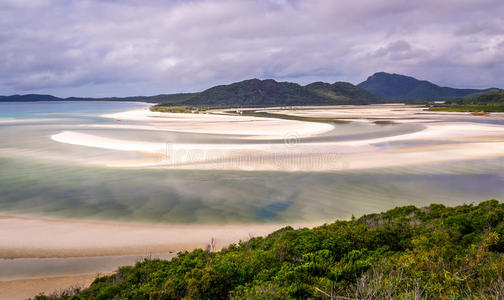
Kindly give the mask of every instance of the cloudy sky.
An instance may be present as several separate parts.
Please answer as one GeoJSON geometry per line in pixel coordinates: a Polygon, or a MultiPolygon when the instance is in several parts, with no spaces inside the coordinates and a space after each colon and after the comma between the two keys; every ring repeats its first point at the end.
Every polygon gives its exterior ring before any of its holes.
{"type": "Polygon", "coordinates": [[[415,1],[393,0],[348,1],[328,0],[211,0],[207,1],[157,0],[0,0],[0,94],[48,93],[60,96],[110,96],[145,95],[200,90],[215,85],[252,78],[267,78],[304,83],[320,80],[330,82],[338,81],[361,82],[374,72],[381,71],[400,73],[454,87],[504,87],[504,0],[431,0],[415,1]]]}

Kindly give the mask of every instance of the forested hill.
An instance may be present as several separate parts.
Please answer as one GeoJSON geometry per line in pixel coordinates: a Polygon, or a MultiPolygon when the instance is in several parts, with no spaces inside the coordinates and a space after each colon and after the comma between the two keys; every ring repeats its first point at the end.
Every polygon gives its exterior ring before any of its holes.
{"type": "Polygon", "coordinates": [[[27,94],[25,95],[18,95],[4,96],[0,96],[0,102],[25,102],[44,101],[58,101],[65,100],[51,95],[33,94],[27,94]]]}
{"type": "MultiPolygon", "coordinates": [[[[170,261],[146,260],[131,267],[122,267],[115,274],[98,278],[85,290],[67,291],[57,299],[283,299],[305,298],[321,299],[383,299],[502,299],[504,283],[504,206],[494,199],[475,205],[466,205],[451,207],[435,204],[422,208],[410,206],[396,208],[383,213],[366,215],[360,218],[347,221],[339,221],[311,229],[295,229],[287,227],[272,233],[265,238],[259,237],[230,246],[218,252],[200,249],[182,253],[170,261]]],[[[37,299],[54,299],[40,295],[37,299]]]]}
{"type": "Polygon", "coordinates": [[[501,90],[493,92],[470,97],[451,99],[442,104],[434,104],[429,110],[436,111],[447,111],[470,112],[488,113],[491,112],[504,112],[504,90],[501,90]]]}
{"type": "Polygon", "coordinates": [[[499,105],[504,106],[504,90],[499,90],[492,92],[483,94],[470,97],[461,98],[455,99],[448,101],[451,103],[470,105],[499,105]]]}
{"type": "Polygon", "coordinates": [[[127,101],[138,102],[161,103],[171,103],[176,104],[184,101],[195,95],[194,93],[180,93],[178,94],[164,94],[152,96],[117,97],[90,98],[82,97],[72,97],[64,98],[56,97],[51,95],[35,94],[16,95],[6,96],[0,96],[0,102],[26,102],[49,101],[127,101]]]}
{"type": "Polygon", "coordinates": [[[379,72],[371,76],[365,81],[356,86],[347,82],[337,82],[333,83],[315,82],[304,86],[290,82],[279,82],[272,79],[251,79],[224,85],[215,86],[201,92],[195,93],[164,94],[153,96],[94,98],[82,98],[78,97],[60,98],[54,96],[33,94],[23,95],[0,96],[0,102],[11,101],[23,102],[30,101],[137,101],[155,103],[168,106],[226,107],[246,106],[250,107],[273,106],[326,105],[359,104],[370,104],[400,101],[404,102],[420,100],[440,100],[476,96],[497,91],[499,89],[458,89],[446,87],[441,87],[427,81],[418,80],[412,77],[402,75],[379,72]]]}
{"type": "Polygon", "coordinates": [[[386,99],[399,100],[441,100],[453,98],[471,96],[483,93],[487,93],[498,89],[461,89],[446,87],[442,87],[425,80],[419,80],[415,78],[398,74],[393,74],[382,72],[378,72],[367,78],[368,79],[357,86],[371,93],[386,99]]]}
{"type": "Polygon", "coordinates": [[[383,100],[352,84],[339,82],[332,84],[317,82],[306,86],[302,86],[296,83],[286,82],[280,82],[270,79],[265,80],[253,79],[243,81],[230,84],[213,87],[204,91],[184,102],[185,105],[204,106],[261,106],[284,105],[292,106],[297,105],[317,105],[358,104],[381,103],[383,100]]]}
{"type": "Polygon", "coordinates": [[[280,82],[270,79],[263,80],[251,79],[226,85],[219,85],[198,93],[165,94],[152,96],[94,98],[81,98],[77,97],[61,98],[49,95],[30,94],[24,95],[0,96],[0,102],[12,101],[16,102],[41,101],[136,101],[156,103],[161,103],[168,106],[179,105],[211,107],[250,106],[256,107],[263,106],[306,105],[359,104],[382,103],[384,100],[352,84],[344,82],[337,82],[333,84],[318,82],[303,86],[296,83],[286,82],[280,82]]]}
{"type": "Polygon", "coordinates": [[[321,82],[315,82],[305,86],[305,88],[312,92],[321,96],[329,98],[335,101],[339,101],[341,103],[363,104],[372,103],[380,103],[385,100],[369,92],[350,83],[346,82],[336,82],[332,84],[321,82]]]}

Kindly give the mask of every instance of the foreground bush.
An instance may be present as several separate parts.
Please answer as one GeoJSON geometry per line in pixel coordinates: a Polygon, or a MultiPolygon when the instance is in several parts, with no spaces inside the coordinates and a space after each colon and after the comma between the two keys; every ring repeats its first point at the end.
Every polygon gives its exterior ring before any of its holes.
{"type": "Polygon", "coordinates": [[[287,227],[277,231],[264,238],[256,238],[230,246],[218,252],[199,249],[182,253],[170,261],[146,260],[131,267],[121,267],[115,275],[97,278],[89,288],[75,293],[56,296],[39,296],[35,299],[259,299],[313,298],[338,299],[500,299],[504,296],[504,206],[494,199],[475,206],[469,205],[451,207],[435,204],[422,208],[411,206],[396,208],[384,213],[367,215],[350,221],[339,221],[312,229],[295,229],[287,227]]]}

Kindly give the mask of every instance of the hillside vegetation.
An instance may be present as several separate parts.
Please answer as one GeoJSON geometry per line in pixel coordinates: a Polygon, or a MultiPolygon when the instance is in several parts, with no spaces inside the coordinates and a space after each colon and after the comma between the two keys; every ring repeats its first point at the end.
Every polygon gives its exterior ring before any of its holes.
{"type": "Polygon", "coordinates": [[[235,244],[215,253],[211,247],[181,253],[170,261],[147,259],[131,267],[121,267],[114,275],[97,278],[88,289],[80,291],[68,291],[58,297],[38,296],[38,300],[47,299],[292,299],[296,298],[329,299],[501,299],[504,292],[504,206],[494,199],[475,205],[466,205],[451,207],[435,204],[422,208],[410,206],[396,208],[383,213],[366,215],[360,218],[347,221],[339,221],[311,229],[295,229],[287,227],[272,233],[265,238],[259,237],[235,244]]]}
{"type": "Polygon", "coordinates": [[[350,83],[346,82],[336,82],[332,84],[321,82],[316,82],[310,84],[306,86],[306,89],[318,95],[337,101],[341,104],[361,104],[382,103],[383,99],[371,93],[350,83]]]}
{"type": "Polygon", "coordinates": [[[24,95],[0,96],[0,102],[11,101],[17,102],[38,101],[137,101],[157,103],[161,106],[176,106],[187,107],[191,110],[195,107],[208,107],[212,108],[235,107],[297,106],[304,105],[319,105],[370,104],[390,102],[404,102],[408,103],[429,100],[442,100],[476,96],[500,90],[496,89],[459,89],[447,87],[441,87],[428,81],[415,79],[409,76],[379,72],[369,77],[357,86],[347,82],[337,82],[333,83],[315,82],[304,86],[290,82],[278,82],[272,79],[251,79],[224,85],[215,86],[201,92],[193,93],[164,94],[152,96],[120,97],[93,98],[79,97],[60,98],[49,95],[28,94],[24,95]]]}
{"type": "Polygon", "coordinates": [[[382,103],[382,99],[352,84],[344,82],[337,82],[333,84],[318,82],[305,86],[289,82],[280,82],[270,79],[263,80],[251,79],[226,85],[221,85],[213,87],[198,93],[165,94],[153,96],[92,98],[71,97],[67,98],[61,98],[48,95],[40,95],[36,94],[24,95],[0,96],[0,102],[12,101],[17,102],[40,101],[137,101],[155,103],[160,103],[160,106],[174,106],[187,107],[189,111],[196,107],[249,107],[311,105],[361,104],[382,103]]]}
{"type": "Polygon", "coordinates": [[[425,80],[419,80],[415,78],[398,74],[392,74],[384,72],[379,72],[368,77],[366,81],[364,81],[357,86],[373,94],[386,99],[399,100],[441,100],[476,95],[497,90],[498,89],[461,89],[446,87],[442,87],[425,80]]]}
{"type": "Polygon", "coordinates": [[[500,90],[493,92],[479,95],[471,97],[461,98],[456,99],[448,101],[444,104],[437,104],[430,108],[430,110],[437,111],[448,111],[471,112],[504,112],[504,90],[500,90]]]}
{"type": "Polygon", "coordinates": [[[306,86],[302,86],[296,83],[286,82],[280,82],[270,79],[264,80],[252,79],[225,85],[217,86],[206,90],[185,101],[184,104],[198,106],[224,107],[239,106],[251,107],[270,106],[280,105],[285,106],[310,105],[360,104],[381,103],[381,99],[349,83],[338,82],[333,84],[318,82],[306,86]]]}

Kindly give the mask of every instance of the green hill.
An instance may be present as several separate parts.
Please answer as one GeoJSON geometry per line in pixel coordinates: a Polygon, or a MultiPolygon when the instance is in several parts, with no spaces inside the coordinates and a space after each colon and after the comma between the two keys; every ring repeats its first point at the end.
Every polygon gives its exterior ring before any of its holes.
{"type": "Polygon", "coordinates": [[[157,103],[171,103],[173,104],[180,103],[186,100],[195,95],[194,93],[181,93],[177,94],[164,94],[153,96],[118,97],[87,98],[85,97],[72,97],[64,98],[56,97],[51,95],[31,94],[22,95],[0,96],[0,102],[26,102],[49,101],[125,101],[157,103]]]}
{"type": "Polygon", "coordinates": [[[260,106],[283,105],[301,105],[304,103],[325,103],[326,99],[312,93],[303,87],[295,83],[283,82],[277,82],[271,79],[265,80],[251,79],[226,85],[215,86],[204,91],[186,101],[184,104],[198,106],[260,106]]]}
{"type": "Polygon", "coordinates": [[[447,87],[441,87],[428,81],[422,80],[407,76],[396,74],[391,74],[383,72],[378,72],[367,78],[367,80],[359,84],[358,87],[383,98],[397,100],[438,100],[462,97],[464,97],[493,91],[497,89],[459,89],[447,87]]]}
{"type": "Polygon", "coordinates": [[[381,99],[352,84],[343,82],[337,82],[333,84],[318,82],[303,86],[296,83],[286,82],[280,82],[270,79],[265,80],[252,79],[225,85],[219,85],[198,93],[165,94],[153,96],[119,97],[93,98],[78,97],[60,98],[49,95],[40,95],[36,94],[24,95],[0,96],[0,101],[6,102],[11,101],[19,102],[38,101],[138,101],[154,103],[161,103],[161,106],[183,106],[216,107],[246,106],[250,107],[269,106],[320,105],[343,104],[357,104],[380,103],[381,99]]]}
{"type": "Polygon", "coordinates": [[[280,82],[270,79],[265,80],[251,79],[226,85],[222,85],[210,88],[198,94],[183,103],[186,105],[199,106],[219,106],[223,107],[234,106],[246,106],[250,107],[269,106],[322,105],[345,104],[353,104],[376,103],[381,102],[381,99],[349,83],[338,82],[333,84],[318,82],[303,86],[295,83],[285,82],[280,82]]]}
{"type": "Polygon", "coordinates": [[[450,100],[443,104],[436,104],[428,110],[437,111],[447,111],[470,112],[504,112],[504,90],[500,90],[492,92],[469,97],[459,98],[450,100]]]}
{"type": "Polygon", "coordinates": [[[446,87],[441,87],[429,82],[402,75],[380,72],[372,75],[365,81],[356,86],[346,82],[338,82],[332,83],[316,82],[303,86],[296,83],[286,82],[280,82],[270,79],[263,80],[253,79],[213,87],[198,93],[163,94],[154,96],[116,97],[94,98],[78,97],[60,98],[49,95],[39,95],[35,94],[6,96],[0,96],[0,101],[120,101],[140,101],[154,103],[159,103],[163,106],[231,107],[236,106],[252,107],[271,106],[326,105],[357,104],[366,104],[418,100],[436,100],[478,96],[487,93],[498,91],[498,89],[458,89],[446,87]]]}
{"type": "Polygon", "coordinates": [[[0,102],[25,102],[44,101],[60,101],[64,99],[60,98],[51,95],[31,94],[27,94],[25,95],[18,95],[4,96],[0,96],[0,102]]]}
{"type": "Polygon", "coordinates": [[[365,90],[354,85],[350,83],[344,82],[336,82],[332,84],[321,82],[314,82],[304,87],[314,93],[325,98],[328,98],[341,104],[360,104],[379,103],[384,100],[377,96],[370,93],[365,90]]]}
{"type": "Polygon", "coordinates": [[[231,245],[217,252],[199,249],[189,252],[179,253],[177,257],[169,261],[147,259],[131,267],[121,267],[115,274],[98,278],[85,290],[67,290],[59,298],[40,296],[36,299],[314,299],[369,299],[501,299],[504,285],[504,205],[494,199],[475,205],[466,205],[451,207],[435,204],[422,208],[410,206],[396,208],[383,213],[366,215],[360,218],[347,221],[339,221],[311,229],[295,229],[287,227],[272,233],[265,238],[259,237],[231,245]]]}
{"type": "Polygon", "coordinates": [[[451,103],[461,104],[482,105],[504,105],[504,90],[497,90],[499,91],[495,91],[483,94],[473,96],[469,97],[455,99],[448,101],[451,103]]]}

